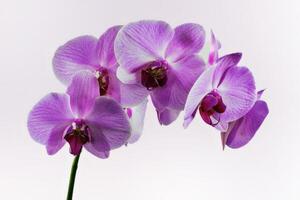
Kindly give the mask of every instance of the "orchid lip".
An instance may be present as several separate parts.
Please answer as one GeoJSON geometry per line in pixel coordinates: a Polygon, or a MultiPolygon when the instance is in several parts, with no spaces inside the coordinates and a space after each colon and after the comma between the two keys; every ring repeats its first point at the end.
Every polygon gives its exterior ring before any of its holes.
{"type": "Polygon", "coordinates": [[[70,147],[70,153],[74,155],[79,155],[82,149],[82,146],[88,142],[90,141],[88,130],[88,126],[86,126],[82,120],[75,120],[72,125],[67,131],[66,135],[64,137],[65,140],[69,143],[70,147]]]}
{"type": "Polygon", "coordinates": [[[164,60],[161,61],[154,61],[146,64],[144,68],[141,71],[141,81],[142,85],[146,87],[149,90],[156,89],[154,88],[162,87],[166,84],[168,79],[167,74],[167,69],[168,69],[166,60],[165,62],[164,60]]]}
{"type": "Polygon", "coordinates": [[[209,93],[205,96],[201,102],[199,107],[199,111],[200,115],[204,121],[208,124],[212,126],[216,126],[220,121],[220,115],[225,112],[226,108],[226,106],[223,102],[221,95],[220,96],[216,90],[213,90],[213,91],[209,93]],[[217,121],[214,123],[213,124],[212,118],[217,121]],[[217,119],[216,117],[217,115],[217,119]]]}

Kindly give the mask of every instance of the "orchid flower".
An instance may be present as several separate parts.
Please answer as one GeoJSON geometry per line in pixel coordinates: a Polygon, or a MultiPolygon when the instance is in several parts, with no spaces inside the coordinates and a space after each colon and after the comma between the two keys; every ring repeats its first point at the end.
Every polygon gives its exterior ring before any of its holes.
{"type": "Polygon", "coordinates": [[[229,123],[228,131],[221,133],[221,136],[223,148],[225,148],[225,145],[231,148],[239,148],[245,145],[252,139],[259,128],[268,114],[269,112],[268,107],[266,102],[260,99],[263,92],[263,90],[257,93],[257,99],[254,105],[248,113],[242,117],[235,121],[229,123]]]}
{"type": "Polygon", "coordinates": [[[34,107],[30,113],[28,119],[28,127],[31,137],[36,141],[46,146],[48,154],[52,155],[58,152],[67,141],[70,146],[70,153],[74,155],[79,155],[83,146],[88,151],[94,155],[101,158],[108,158],[110,150],[120,147],[126,143],[130,135],[130,127],[128,119],[121,106],[115,101],[110,98],[104,97],[99,97],[95,90],[98,86],[98,81],[91,76],[89,71],[75,74],[67,90],[67,94],[51,93],[40,100],[34,107]]]}
{"type": "Polygon", "coordinates": [[[256,100],[255,83],[251,72],[245,67],[238,67],[237,65],[241,58],[241,53],[234,53],[218,58],[217,50],[218,49],[214,35],[212,34],[213,49],[209,56],[209,66],[196,81],[189,93],[185,107],[184,123],[184,127],[187,127],[196,115],[197,110],[199,110],[200,115],[205,122],[223,132],[226,132],[228,128],[228,123],[236,120],[248,113],[253,106],[256,100]]]}
{"type": "Polygon", "coordinates": [[[147,100],[140,104],[132,104],[132,100],[141,98],[140,96],[144,97],[143,93],[147,94],[147,90],[136,84],[127,85],[119,81],[116,75],[116,71],[118,66],[114,53],[114,40],[121,26],[114,26],[110,28],[98,39],[92,36],[82,36],[71,40],[62,46],[57,50],[53,59],[53,69],[58,79],[66,85],[70,84],[73,76],[78,73],[89,71],[86,75],[98,82],[97,87],[94,88],[99,96],[107,96],[112,98],[118,102],[126,109],[131,109],[136,111],[131,114],[130,120],[131,124],[135,125],[132,135],[141,134],[143,125],[137,126],[137,122],[132,122],[134,119],[140,123],[144,122],[133,115],[138,115],[141,119],[144,119],[145,111],[146,106],[144,104],[147,100]],[[129,105],[132,108],[128,108],[129,105]],[[140,127],[140,129],[136,128],[140,127]]]}
{"type": "Polygon", "coordinates": [[[117,72],[117,77],[124,83],[130,85],[134,85],[138,84],[144,88],[146,92],[142,91],[138,98],[132,99],[132,103],[139,103],[148,95],[150,95],[157,112],[159,121],[162,124],[167,125],[173,122],[178,116],[180,112],[184,107],[188,93],[194,82],[204,70],[205,65],[202,59],[196,54],[200,51],[203,46],[205,38],[205,33],[201,25],[189,23],[180,25],[173,29],[166,22],[145,20],[131,23],[123,27],[118,33],[115,40],[115,53],[117,60],[120,65],[117,72]]]}

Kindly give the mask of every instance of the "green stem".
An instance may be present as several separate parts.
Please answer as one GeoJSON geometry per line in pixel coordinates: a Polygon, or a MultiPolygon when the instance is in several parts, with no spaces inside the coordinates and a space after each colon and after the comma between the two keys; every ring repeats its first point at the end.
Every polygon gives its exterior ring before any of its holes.
{"type": "Polygon", "coordinates": [[[76,175],[77,170],[78,166],[78,163],[80,156],[81,153],[79,153],[79,154],[75,156],[72,166],[71,171],[69,182],[68,192],[67,196],[67,200],[72,200],[73,194],[74,186],[76,175]]]}

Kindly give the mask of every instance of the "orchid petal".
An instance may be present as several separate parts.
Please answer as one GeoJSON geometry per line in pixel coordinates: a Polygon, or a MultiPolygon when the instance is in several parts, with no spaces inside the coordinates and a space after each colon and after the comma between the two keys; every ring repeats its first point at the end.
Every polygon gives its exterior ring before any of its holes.
{"type": "Polygon", "coordinates": [[[223,102],[226,106],[225,112],[221,116],[221,120],[226,122],[230,122],[238,119],[247,113],[251,109],[255,102],[256,98],[255,86],[255,82],[252,73],[245,67],[232,67],[227,70],[225,75],[217,90],[222,97],[223,102]]]}
{"type": "Polygon", "coordinates": [[[132,144],[133,143],[134,143],[140,138],[143,131],[144,124],[144,120],[147,106],[148,101],[146,98],[142,103],[137,106],[132,108],[131,111],[131,116],[128,116],[131,127],[131,135],[129,139],[128,138],[128,143],[132,144]]]}
{"type": "Polygon", "coordinates": [[[100,130],[109,145],[110,149],[114,149],[124,145],[127,141],[130,135],[130,127],[128,119],[123,109],[117,102],[110,98],[106,97],[98,97],[95,102],[94,106],[90,114],[86,118],[86,122],[88,126],[91,130],[92,134],[96,134],[98,129],[100,130]]]}
{"type": "Polygon", "coordinates": [[[184,111],[185,112],[184,117],[184,127],[186,128],[190,123],[194,117],[197,109],[200,103],[206,94],[210,92],[213,88],[212,87],[212,81],[215,69],[215,67],[211,67],[206,69],[197,80],[192,87],[188,95],[185,106],[184,111]]]}
{"type": "Polygon", "coordinates": [[[214,33],[211,30],[211,45],[208,61],[209,64],[212,65],[218,60],[218,53],[219,47],[220,47],[218,42],[215,37],[214,33]]]}
{"type": "Polygon", "coordinates": [[[241,53],[233,53],[224,56],[220,58],[219,59],[216,65],[217,67],[217,68],[214,75],[213,82],[213,87],[216,88],[221,82],[224,75],[228,69],[229,68],[233,66],[236,66],[240,60],[242,55],[241,53]]]}
{"type": "Polygon", "coordinates": [[[48,139],[53,133],[53,129],[66,123],[72,123],[73,117],[71,110],[69,100],[70,102],[69,96],[65,94],[50,93],[39,101],[33,108],[30,113],[28,119],[28,123],[27,123],[30,135],[36,141],[42,144],[47,144],[48,139]]]}
{"type": "Polygon", "coordinates": [[[167,48],[166,53],[166,58],[171,61],[175,62],[186,56],[187,56],[191,55],[200,51],[204,44],[205,40],[205,32],[203,28],[203,27],[198,24],[191,23],[187,23],[179,26],[175,28],[175,31],[174,36],[167,48]]]}
{"type": "Polygon", "coordinates": [[[98,65],[98,61],[96,53],[97,39],[92,36],[81,36],[67,42],[67,43],[62,46],[58,48],[53,59],[53,66],[54,72],[58,79],[62,82],[67,85],[71,82],[73,75],[82,70],[90,70],[94,71],[98,65]]]}
{"type": "Polygon", "coordinates": [[[177,119],[181,111],[180,110],[168,109],[164,109],[163,111],[159,111],[157,110],[158,119],[160,123],[160,124],[164,125],[168,125],[170,124],[177,119]]]}
{"type": "Polygon", "coordinates": [[[89,112],[93,106],[96,97],[99,96],[99,88],[96,76],[92,73],[88,71],[81,71],[74,75],[72,81],[67,90],[67,92],[70,96],[70,100],[73,113],[78,117],[80,118],[84,118],[89,112]]]}
{"type": "Polygon", "coordinates": [[[84,148],[91,153],[96,156],[103,159],[108,158],[110,153],[110,147],[103,133],[102,129],[92,127],[91,132],[91,141],[87,142],[89,143],[84,144],[84,148]]]}
{"type": "Polygon", "coordinates": [[[221,134],[225,134],[226,140],[224,143],[226,142],[226,145],[232,148],[239,148],[245,145],[252,139],[259,128],[268,114],[269,112],[266,102],[259,100],[258,100],[253,107],[245,116],[241,118],[236,121],[230,123],[230,127],[228,131],[225,133],[221,134]]]}
{"type": "Polygon", "coordinates": [[[205,64],[203,60],[197,55],[192,55],[184,58],[173,64],[172,65],[171,69],[175,74],[179,82],[182,84],[186,91],[190,91],[191,88],[199,76],[204,72],[205,68],[205,64]]]}
{"type": "Polygon", "coordinates": [[[99,38],[99,40],[97,46],[97,51],[100,66],[108,68],[115,67],[117,67],[117,64],[116,59],[114,53],[114,43],[116,36],[118,32],[122,26],[114,26],[110,28],[99,38]]]}
{"type": "Polygon", "coordinates": [[[154,61],[159,59],[163,59],[165,50],[166,50],[168,44],[171,40],[174,33],[171,27],[167,23],[162,21],[157,21],[145,20],[128,24],[121,29],[117,35],[115,42],[115,54],[119,64],[130,72],[137,70],[145,64],[149,62],[154,61]]]}
{"type": "Polygon", "coordinates": [[[120,81],[116,76],[115,74],[111,74],[110,77],[110,82],[109,87],[107,93],[124,107],[129,107],[136,106],[142,102],[148,96],[149,92],[147,89],[139,84],[125,84],[120,81]]]}
{"type": "Polygon", "coordinates": [[[64,145],[66,141],[65,140],[63,137],[66,130],[70,125],[70,123],[64,123],[66,124],[62,124],[54,128],[51,133],[49,138],[48,139],[46,146],[47,152],[49,155],[53,155],[59,151],[64,145]]]}

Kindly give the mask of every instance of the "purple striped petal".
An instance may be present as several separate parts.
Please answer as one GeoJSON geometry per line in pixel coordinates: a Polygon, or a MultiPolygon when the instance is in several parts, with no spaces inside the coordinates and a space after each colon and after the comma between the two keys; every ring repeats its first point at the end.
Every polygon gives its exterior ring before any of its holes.
{"type": "Polygon", "coordinates": [[[47,144],[48,140],[52,134],[57,133],[54,131],[53,133],[54,128],[63,126],[67,123],[72,123],[73,117],[70,106],[70,100],[68,95],[55,93],[50,93],[39,101],[33,108],[30,113],[28,119],[28,123],[27,123],[30,135],[36,141],[42,144],[47,144]]]}
{"type": "Polygon", "coordinates": [[[143,65],[149,62],[162,59],[164,58],[164,54],[167,47],[173,36],[174,32],[170,26],[165,22],[161,21],[145,20],[128,24],[121,29],[118,34],[115,41],[115,54],[119,64],[130,72],[138,70],[143,65]]]}
{"type": "Polygon", "coordinates": [[[179,110],[183,110],[184,106],[188,93],[188,92],[180,82],[177,77],[173,74],[169,73],[168,76],[168,80],[166,84],[162,87],[160,88],[156,88],[152,91],[150,93],[151,98],[157,110],[159,110],[167,108],[179,110]]]}
{"type": "MultiPolygon", "coordinates": [[[[223,78],[221,83],[217,89],[218,93],[222,96],[223,103],[226,105],[226,109],[224,113],[222,113],[221,118],[222,121],[229,122],[236,120],[245,115],[251,109],[254,104],[256,100],[255,83],[252,73],[245,67],[230,67],[226,72],[223,78]]],[[[216,71],[217,71],[221,68],[217,68],[216,71]]]]}
{"type": "Polygon", "coordinates": [[[218,42],[215,37],[214,33],[211,30],[211,45],[208,61],[209,64],[212,65],[216,62],[217,62],[218,58],[218,51],[220,47],[220,46],[218,42]]]}
{"type": "MultiPolygon", "coordinates": [[[[98,133],[98,128],[101,132],[106,141],[109,145],[110,149],[114,149],[124,145],[127,141],[130,135],[130,127],[128,119],[122,107],[115,101],[110,98],[106,97],[98,97],[95,102],[92,112],[86,117],[86,122],[88,126],[91,130],[92,140],[97,140],[98,136],[93,139],[93,135],[98,133]]],[[[98,141],[94,141],[95,146],[98,141]]],[[[97,147],[94,148],[97,149],[97,147]]]]}
{"type": "Polygon", "coordinates": [[[171,41],[166,51],[166,58],[171,61],[175,62],[183,57],[191,55],[200,51],[204,44],[205,40],[205,32],[203,28],[203,27],[198,24],[191,23],[187,23],[179,26],[175,28],[175,31],[174,36],[171,41]]]}
{"type": "Polygon", "coordinates": [[[99,96],[99,89],[98,82],[96,76],[92,73],[88,71],[82,71],[76,74],[75,74],[70,85],[69,86],[67,90],[67,92],[70,96],[70,100],[73,113],[79,118],[84,118],[89,112],[93,106],[95,101],[95,97],[99,96]]]}
{"type": "Polygon", "coordinates": [[[182,84],[186,91],[190,91],[191,88],[199,76],[204,72],[205,68],[205,64],[203,60],[197,55],[192,55],[184,58],[173,64],[171,69],[175,74],[180,83],[182,84]]]}
{"type": "Polygon", "coordinates": [[[147,106],[148,101],[146,98],[142,103],[137,106],[132,108],[131,111],[132,112],[127,113],[129,118],[129,120],[131,127],[131,135],[129,139],[128,138],[128,143],[132,144],[133,143],[134,143],[140,138],[143,131],[144,124],[144,120],[147,106]]]}
{"type": "Polygon", "coordinates": [[[198,107],[201,101],[207,93],[211,92],[213,88],[212,87],[212,82],[215,69],[215,67],[209,67],[211,68],[206,69],[193,85],[188,95],[185,106],[184,111],[185,112],[184,117],[184,127],[186,128],[190,123],[194,117],[198,107]]]}
{"type": "Polygon", "coordinates": [[[53,60],[53,66],[54,72],[58,79],[66,85],[70,83],[72,79],[73,75],[82,70],[92,70],[94,71],[99,64],[98,61],[96,47],[97,49],[97,39],[92,36],[81,36],[67,42],[67,43],[60,47],[58,49],[55,53],[53,60]]]}
{"type": "Polygon", "coordinates": [[[108,158],[110,153],[110,147],[108,142],[103,133],[102,129],[93,127],[91,130],[91,141],[85,144],[84,143],[84,148],[91,153],[96,156],[103,159],[108,158]]]}
{"type": "Polygon", "coordinates": [[[170,124],[177,119],[181,111],[179,110],[169,109],[165,109],[162,111],[158,111],[157,109],[157,113],[160,124],[164,125],[168,125],[170,124]]]}
{"type": "Polygon", "coordinates": [[[99,62],[100,66],[108,68],[116,68],[117,66],[117,64],[114,52],[114,43],[116,36],[118,32],[122,26],[114,26],[110,28],[99,38],[99,40],[97,46],[97,53],[99,60],[99,62]]]}
{"type": "Polygon", "coordinates": [[[242,54],[240,53],[232,53],[234,54],[229,54],[220,58],[216,64],[217,68],[214,75],[213,82],[213,87],[216,88],[221,82],[224,77],[225,74],[228,69],[229,68],[237,65],[241,58],[242,54]]]}
{"type": "Polygon", "coordinates": [[[69,126],[70,128],[70,123],[64,123],[66,124],[62,124],[54,128],[51,133],[46,145],[47,152],[49,155],[53,155],[59,151],[64,145],[66,141],[65,140],[63,137],[65,132],[66,131],[69,126]]]}
{"type": "Polygon", "coordinates": [[[115,99],[118,102],[124,107],[129,107],[136,106],[146,99],[149,93],[149,91],[144,87],[139,84],[125,84],[120,81],[116,76],[115,74],[110,74],[109,86],[108,91],[108,95],[115,99]]]}
{"type": "Polygon", "coordinates": [[[224,142],[226,142],[226,145],[232,148],[239,148],[245,145],[252,139],[259,128],[268,114],[269,112],[266,102],[259,100],[258,100],[253,107],[245,116],[241,118],[236,121],[230,123],[229,128],[229,129],[226,133],[222,133],[226,139],[224,142]]]}

